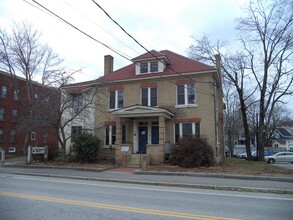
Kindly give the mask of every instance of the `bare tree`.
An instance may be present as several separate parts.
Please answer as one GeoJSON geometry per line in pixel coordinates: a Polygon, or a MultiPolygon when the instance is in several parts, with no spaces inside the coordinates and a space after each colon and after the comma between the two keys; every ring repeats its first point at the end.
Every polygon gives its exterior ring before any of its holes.
{"type": "Polygon", "coordinates": [[[293,1],[277,0],[271,1],[257,0],[251,1],[246,11],[246,16],[239,18],[237,28],[240,32],[243,49],[248,65],[256,83],[259,100],[259,117],[258,121],[259,133],[258,141],[259,157],[260,161],[264,159],[264,148],[268,136],[269,126],[275,108],[277,103],[281,102],[284,96],[293,94],[292,84],[293,80],[293,68],[292,64],[293,56],[293,1]]]}
{"type": "MultiPolygon", "coordinates": [[[[41,43],[40,38],[41,34],[28,23],[22,23],[20,24],[14,24],[10,30],[0,29],[0,69],[11,74],[12,77],[16,77],[16,75],[22,75],[26,81],[26,94],[24,94],[28,104],[23,108],[27,110],[24,117],[26,120],[22,120],[23,126],[27,134],[23,144],[23,149],[24,153],[30,132],[35,128],[37,121],[38,116],[36,110],[41,103],[35,98],[35,94],[40,91],[34,91],[33,82],[38,77],[42,78],[52,71],[56,71],[56,69],[63,61],[52,50],[48,45],[41,43]]],[[[15,80],[14,87],[18,90],[17,80],[15,80]]],[[[24,105],[26,103],[20,102],[24,105]]]]}
{"type": "Polygon", "coordinates": [[[285,96],[293,95],[293,69],[292,65],[293,51],[293,1],[278,0],[274,1],[252,0],[246,10],[246,16],[237,19],[237,29],[240,34],[240,46],[235,52],[225,44],[223,44],[219,41],[215,44],[211,43],[209,39],[205,35],[201,40],[195,39],[195,45],[189,46],[189,56],[194,59],[212,63],[215,64],[214,55],[219,53],[222,57],[223,76],[234,85],[239,97],[239,101],[242,114],[242,119],[246,142],[246,148],[248,159],[251,159],[249,141],[250,137],[248,111],[250,106],[257,103],[258,127],[258,150],[259,160],[264,160],[264,148],[267,141],[270,122],[275,108],[277,104],[282,102],[285,96]],[[256,99],[251,101],[252,96],[256,99]]]}
{"type": "Polygon", "coordinates": [[[239,107],[239,101],[237,93],[232,85],[224,80],[223,92],[224,94],[223,98],[224,98],[225,107],[224,109],[225,115],[224,128],[226,136],[226,146],[228,147],[229,153],[232,157],[233,154],[234,148],[234,142],[236,137],[238,138],[243,129],[240,129],[243,127],[241,121],[241,113],[239,107]]]}
{"type": "Polygon", "coordinates": [[[251,84],[250,80],[250,76],[246,72],[246,62],[245,58],[243,54],[239,52],[235,52],[234,54],[225,52],[226,50],[227,44],[219,41],[216,43],[211,42],[205,34],[202,39],[198,39],[194,38],[195,44],[190,46],[189,49],[188,56],[193,59],[207,63],[212,65],[216,65],[215,54],[220,54],[222,62],[221,63],[222,71],[224,79],[228,81],[235,89],[238,96],[239,108],[241,113],[243,129],[245,138],[245,144],[247,155],[248,160],[252,159],[251,155],[250,142],[250,134],[249,125],[247,117],[247,109],[251,103],[248,102],[253,94],[254,90],[249,89],[251,84]]]}

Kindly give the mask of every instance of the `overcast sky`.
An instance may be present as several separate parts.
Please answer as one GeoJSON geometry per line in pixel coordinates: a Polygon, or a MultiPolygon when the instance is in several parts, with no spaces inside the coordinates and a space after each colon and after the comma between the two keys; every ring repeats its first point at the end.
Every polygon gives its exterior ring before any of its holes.
{"type": "MultiPolygon", "coordinates": [[[[133,0],[95,0],[115,20],[140,43],[149,50],[162,50],[167,49],[186,56],[186,51],[192,42],[191,35],[200,36],[205,32],[215,39],[221,39],[223,40],[235,38],[234,24],[234,19],[241,14],[241,8],[247,1],[243,0],[133,0]]],[[[26,2],[37,5],[30,0],[0,0],[0,25],[9,28],[13,21],[18,22],[25,20],[34,25],[34,27],[42,32],[42,40],[48,43],[58,55],[66,60],[65,64],[67,68],[74,69],[82,68],[83,72],[75,77],[77,81],[95,79],[103,74],[103,65],[104,55],[111,54],[114,58],[114,69],[118,69],[130,63],[130,62],[98,43],[83,35],[66,24],[45,12],[36,8],[26,2]]],[[[146,52],[116,25],[90,0],[35,0],[96,39],[122,52],[131,58],[135,57],[146,52]]]]}
{"type": "MultiPolygon", "coordinates": [[[[162,50],[167,49],[186,56],[188,47],[192,44],[191,36],[201,37],[204,33],[214,40],[228,41],[233,42],[237,37],[235,30],[235,18],[240,17],[249,0],[134,0],[95,0],[102,8],[143,46],[149,50],[162,50]]],[[[118,55],[104,46],[87,37],[43,10],[31,0],[0,0],[0,25],[9,29],[13,22],[27,21],[42,33],[42,40],[50,45],[61,58],[65,59],[64,66],[68,69],[76,70],[82,68],[82,72],[76,75],[76,82],[95,79],[103,75],[103,69],[104,55],[111,54],[114,58],[114,71],[131,63],[128,60],[118,55]]],[[[105,15],[103,11],[90,0],[35,0],[97,40],[127,55],[130,59],[146,52],[105,15]]],[[[293,111],[293,100],[290,105],[293,111]]]]}

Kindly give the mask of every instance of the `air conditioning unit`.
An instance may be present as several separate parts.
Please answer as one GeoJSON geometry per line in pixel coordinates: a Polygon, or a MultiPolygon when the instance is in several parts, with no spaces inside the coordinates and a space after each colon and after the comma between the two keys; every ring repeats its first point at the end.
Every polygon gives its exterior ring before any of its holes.
{"type": "Polygon", "coordinates": [[[16,152],[16,148],[14,147],[9,147],[8,150],[9,153],[15,153],[16,152]]]}

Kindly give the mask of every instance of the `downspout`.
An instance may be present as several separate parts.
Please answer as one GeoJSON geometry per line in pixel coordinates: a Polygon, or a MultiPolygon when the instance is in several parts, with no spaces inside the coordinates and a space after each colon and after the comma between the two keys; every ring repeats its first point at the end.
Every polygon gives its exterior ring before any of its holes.
{"type": "Polygon", "coordinates": [[[215,73],[213,77],[214,81],[213,86],[214,84],[214,112],[215,130],[215,146],[217,163],[220,162],[221,158],[221,156],[219,153],[219,130],[218,115],[218,111],[217,104],[221,104],[218,101],[217,86],[221,87],[221,59],[220,54],[216,54],[215,56],[216,64],[217,71],[215,73]],[[219,85],[217,85],[217,78],[219,82],[219,85]],[[216,75],[217,74],[219,75],[216,75]]]}
{"type": "Polygon", "coordinates": [[[219,151],[218,142],[218,130],[217,113],[217,83],[214,77],[214,83],[213,81],[214,89],[214,114],[215,130],[215,150],[217,162],[218,162],[219,151]]]}

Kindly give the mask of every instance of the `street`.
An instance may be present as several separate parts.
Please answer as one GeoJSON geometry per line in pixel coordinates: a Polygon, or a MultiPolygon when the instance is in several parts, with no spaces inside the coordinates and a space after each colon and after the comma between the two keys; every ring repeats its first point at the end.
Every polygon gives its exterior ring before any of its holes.
{"type": "Polygon", "coordinates": [[[84,180],[79,180],[21,175],[0,173],[0,219],[18,220],[19,219],[28,219],[32,220],[39,219],[129,219],[292,219],[293,212],[292,208],[293,204],[293,195],[283,194],[256,193],[194,189],[145,185],[115,183],[84,180]]]}

